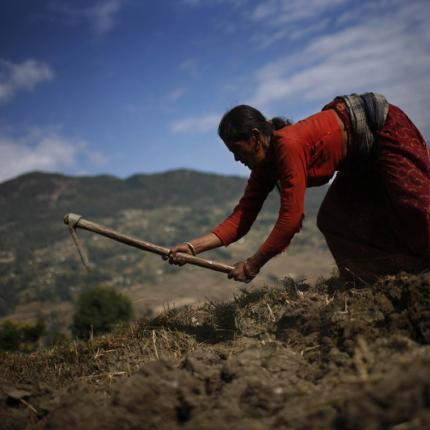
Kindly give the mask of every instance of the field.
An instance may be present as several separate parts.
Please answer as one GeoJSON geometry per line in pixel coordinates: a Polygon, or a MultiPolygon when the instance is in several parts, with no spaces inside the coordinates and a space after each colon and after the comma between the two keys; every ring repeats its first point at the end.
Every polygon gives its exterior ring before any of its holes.
{"type": "Polygon", "coordinates": [[[0,414],[3,429],[193,429],[378,429],[413,430],[430,428],[430,273],[416,275],[402,274],[383,278],[373,285],[344,284],[334,277],[313,285],[288,279],[266,288],[245,287],[232,301],[208,302],[198,307],[185,306],[167,309],[154,318],[142,319],[111,334],[84,342],[73,342],[27,355],[4,353],[0,358],[1,390],[0,414]]]}

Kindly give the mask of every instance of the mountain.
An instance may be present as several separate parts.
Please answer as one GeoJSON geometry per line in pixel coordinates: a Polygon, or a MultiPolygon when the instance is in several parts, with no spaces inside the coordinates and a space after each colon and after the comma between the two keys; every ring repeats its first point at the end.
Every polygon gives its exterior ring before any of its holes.
{"type": "Polygon", "coordinates": [[[96,219],[116,216],[123,209],[149,209],[190,204],[211,205],[217,206],[237,197],[243,188],[244,179],[236,177],[226,177],[182,170],[152,175],[134,175],[124,180],[108,175],[89,177],[70,177],[56,174],[30,173],[0,184],[0,221],[2,225],[0,244],[3,249],[15,248],[25,238],[30,249],[51,243],[53,235],[56,239],[64,229],[61,222],[63,215],[67,212],[78,211],[87,217],[96,219]]]}
{"type": "MultiPolygon", "coordinates": [[[[168,265],[159,258],[116,243],[87,232],[79,232],[82,241],[97,269],[87,274],[82,268],[67,229],[62,222],[64,214],[70,212],[79,213],[86,218],[128,234],[165,246],[169,246],[208,232],[229,214],[240,197],[246,184],[246,178],[219,175],[187,170],[176,170],[163,173],[134,175],[124,180],[111,176],[75,177],[37,172],[27,174],[0,184],[0,316],[13,315],[23,318],[49,313],[50,318],[61,318],[63,306],[72,301],[80,289],[93,285],[108,284],[122,289],[138,301],[144,296],[140,309],[153,309],[167,302],[187,303],[207,296],[209,290],[217,298],[225,295],[227,281],[219,274],[194,268],[179,269],[168,265]],[[204,278],[201,291],[193,291],[195,276],[204,278]]],[[[233,246],[212,251],[211,258],[232,262],[250,255],[269,232],[276,219],[279,204],[276,190],[268,199],[250,234],[233,246]]],[[[313,221],[326,188],[309,189],[306,200],[307,216],[311,223],[298,238],[294,249],[326,252],[322,238],[317,235],[313,221]]],[[[260,279],[279,278],[278,272],[268,270],[260,279]]]]}

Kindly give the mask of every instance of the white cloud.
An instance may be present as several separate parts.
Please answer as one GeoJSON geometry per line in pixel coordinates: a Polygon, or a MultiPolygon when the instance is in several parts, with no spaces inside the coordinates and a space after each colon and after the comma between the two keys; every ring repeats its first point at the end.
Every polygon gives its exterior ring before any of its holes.
{"type": "Polygon", "coordinates": [[[31,91],[40,83],[54,79],[55,75],[50,66],[46,63],[32,59],[28,59],[19,64],[4,60],[0,60],[0,103],[5,103],[9,101],[20,91],[31,91]]]}
{"type": "Polygon", "coordinates": [[[429,9],[425,7],[425,2],[416,1],[411,3],[401,3],[394,9],[379,10],[379,14],[373,14],[365,19],[357,19],[355,24],[319,38],[313,37],[300,53],[286,55],[281,59],[267,64],[256,73],[256,89],[249,102],[265,109],[272,104],[285,99],[290,104],[300,100],[316,101],[327,101],[334,96],[354,92],[375,91],[384,93],[389,100],[405,109],[416,123],[428,133],[430,129],[430,121],[427,114],[430,108],[430,73],[429,48],[430,44],[429,9]]]}
{"type": "Polygon", "coordinates": [[[310,0],[306,1],[300,0],[268,0],[254,8],[248,15],[250,21],[258,24],[258,33],[253,36],[252,41],[259,49],[264,49],[276,43],[296,40],[322,31],[329,27],[330,21],[327,17],[332,10],[347,2],[347,0],[310,0]]]}
{"type": "Polygon", "coordinates": [[[24,136],[19,138],[10,135],[0,134],[0,182],[9,179],[23,173],[36,170],[51,171],[73,170],[80,162],[89,163],[93,165],[102,165],[106,163],[106,159],[102,154],[90,149],[88,143],[80,139],[71,139],[61,135],[56,130],[40,130],[36,129],[24,136]]]}
{"type": "Polygon", "coordinates": [[[254,35],[252,38],[253,43],[255,43],[256,47],[260,49],[265,49],[279,42],[283,42],[287,41],[296,42],[299,40],[322,32],[328,28],[330,23],[329,19],[320,17],[319,22],[312,25],[304,25],[284,26],[286,25],[279,26],[279,29],[271,29],[271,31],[262,32],[254,35]]]}
{"type": "Polygon", "coordinates": [[[190,77],[194,78],[194,79],[199,77],[200,75],[200,68],[199,61],[195,58],[190,58],[188,59],[183,61],[179,66],[180,69],[187,73],[190,77]]]}
{"type": "Polygon", "coordinates": [[[96,34],[102,35],[111,31],[115,27],[117,16],[123,5],[125,0],[102,0],[94,5],[86,8],[78,8],[67,3],[64,3],[60,5],[55,4],[52,9],[67,19],[70,24],[78,24],[82,22],[88,23],[96,34]]]}
{"type": "Polygon", "coordinates": [[[171,124],[170,128],[173,133],[203,132],[213,131],[218,126],[221,116],[213,114],[214,115],[209,115],[203,116],[184,119],[176,121],[171,124]]]}
{"type": "Polygon", "coordinates": [[[103,2],[101,2],[92,8],[87,10],[88,17],[92,20],[95,32],[101,34],[111,31],[115,25],[115,19],[116,15],[119,11],[122,5],[122,0],[106,0],[103,2]]]}
{"type": "Polygon", "coordinates": [[[238,7],[248,3],[249,0],[182,0],[184,4],[188,6],[195,7],[210,6],[216,4],[221,4],[223,3],[228,4],[234,7],[238,7]]]}
{"type": "Polygon", "coordinates": [[[171,101],[176,101],[180,99],[185,93],[186,92],[185,89],[181,88],[177,88],[173,90],[168,94],[168,99],[171,101]]]}
{"type": "Polygon", "coordinates": [[[305,1],[301,0],[268,0],[257,6],[252,12],[251,17],[254,21],[268,21],[273,25],[278,25],[295,22],[308,19],[314,19],[323,13],[325,13],[330,9],[336,7],[341,4],[346,3],[347,0],[309,0],[305,1]]]}

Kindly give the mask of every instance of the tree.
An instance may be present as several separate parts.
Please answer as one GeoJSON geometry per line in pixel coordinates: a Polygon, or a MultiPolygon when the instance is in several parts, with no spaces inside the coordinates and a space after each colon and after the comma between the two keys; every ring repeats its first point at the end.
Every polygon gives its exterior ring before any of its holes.
{"type": "Polygon", "coordinates": [[[110,332],[117,323],[129,321],[133,315],[132,305],[130,299],[113,288],[109,287],[101,287],[99,286],[82,292],[79,297],[76,305],[71,328],[73,335],[87,340],[90,336],[110,332]]]}

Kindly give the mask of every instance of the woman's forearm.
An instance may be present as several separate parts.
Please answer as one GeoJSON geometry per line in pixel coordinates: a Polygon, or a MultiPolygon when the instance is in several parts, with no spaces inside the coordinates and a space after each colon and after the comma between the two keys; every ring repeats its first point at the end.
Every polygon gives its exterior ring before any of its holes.
{"type": "Polygon", "coordinates": [[[248,258],[247,261],[252,264],[255,269],[257,269],[257,271],[267,263],[270,259],[271,258],[267,257],[264,255],[259,251],[257,251],[254,255],[248,258]]]}
{"type": "Polygon", "coordinates": [[[218,236],[213,233],[210,233],[190,241],[191,245],[194,247],[196,254],[212,249],[217,248],[223,245],[221,241],[218,236]]]}

